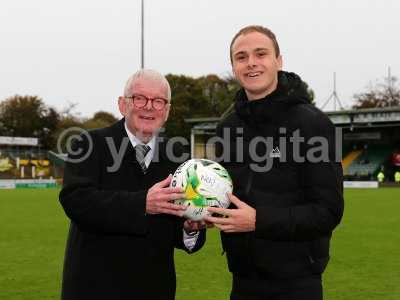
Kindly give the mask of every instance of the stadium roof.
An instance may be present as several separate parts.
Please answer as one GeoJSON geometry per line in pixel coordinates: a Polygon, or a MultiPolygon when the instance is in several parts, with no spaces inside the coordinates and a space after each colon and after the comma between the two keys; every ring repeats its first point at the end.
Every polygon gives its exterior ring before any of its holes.
{"type": "MultiPolygon", "coordinates": [[[[334,124],[338,126],[352,126],[356,125],[363,126],[369,126],[376,127],[389,125],[392,126],[400,126],[400,106],[396,107],[372,108],[345,110],[333,111],[325,112],[334,124]]],[[[215,130],[216,123],[229,113],[231,112],[233,107],[231,105],[221,117],[197,118],[193,118],[185,119],[185,122],[193,125],[192,129],[196,131],[197,130],[211,131],[215,130]]]]}
{"type": "Polygon", "coordinates": [[[4,145],[21,146],[38,146],[39,143],[38,138],[24,137],[16,137],[4,136],[0,136],[0,145],[4,145]]]}

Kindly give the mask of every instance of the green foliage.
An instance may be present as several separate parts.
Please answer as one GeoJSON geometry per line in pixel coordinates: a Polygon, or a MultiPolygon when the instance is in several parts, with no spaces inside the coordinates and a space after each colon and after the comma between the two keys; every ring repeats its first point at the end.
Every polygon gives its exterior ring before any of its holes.
{"type": "MultiPolygon", "coordinates": [[[[38,137],[44,148],[55,150],[56,140],[63,130],[73,127],[78,127],[88,129],[107,127],[117,121],[116,117],[110,113],[103,111],[96,112],[91,118],[81,118],[74,111],[76,104],[70,104],[68,108],[61,112],[45,105],[38,96],[20,96],[16,95],[0,103],[0,134],[9,136],[38,137]]],[[[167,78],[171,86],[172,96],[170,115],[166,125],[166,132],[169,137],[182,136],[189,139],[191,129],[191,125],[187,123],[185,119],[204,117],[221,117],[232,105],[236,92],[241,88],[232,76],[221,78],[213,74],[196,78],[188,76],[168,74],[167,78]]],[[[314,92],[307,86],[312,104],[314,97],[314,92]]]]}
{"type": "Polygon", "coordinates": [[[167,74],[167,78],[171,86],[172,94],[172,98],[170,116],[166,126],[166,133],[170,136],[183,136],[189,138],[191,126],[185,122],[184,119],[202,117],[220,117],[233,101],[238,86],[231,78],[222,79],[213,74],[197,78],[181,75],[167,74]]]}
{"type": "MultiPolygon", "coordinates": [[[[400,188],[380,188],[359,190],[345,189],[346,206],[343,220],[334,233],[331,248],[331,261],[324,275],[324,299],[333,300],[349,299],[354,300],[393,300],[400,299],[400,261],[398,257],[400,236],[395,228],[400,228],[400,219],[398,215],[400,208],[400,188]]],[[[37,299],[60,299],[61,278],[64,252],[69,222],[57,200],[59,189],[42,190],[0,190],[0,299],[26,300],[37,299]]],[[[211,300],[229,299],[228,295],[231,287],[231,277],[226,266],[226,257],[221,255],[222,250],[217,229],[210,229],[208,233],[206,245],[197,253],[189,255],[181,251],[176,251],[175,256],[177,279],[177,300],[189,299],[194,300],[206,299],[211,300]]]]}
{"type": "Polygon", "coordinates": [[[110,113],[103,111],[96,112],[92,118],[83,119],[79,117],[73,112],[75,105],[71,103],[68,108],[61,112],[59,112],[55,109],[46,105],[40,97],[36,96],[23,96],[15,95],[0,102],[0,135],[7,136],[30,137],[38,137],[41,145],[45,149],[55,150],[57,139],[63,130],[73,127],[78,127],[88,129],[100,128],[108,126],[117,121],[117,118],[110,113]]]}
{"type": "Polygon", "coordinates": [[[199,91],[193,78],[181,75],[181,76],[170,74],[166,76],[170,84],[172,92],[172,98],[169,118],[166,124],[166,131],[169,136],[190,136],[190,126],[184,122],[184,118],[190,114],[198,113],[201,108],[198,104],[202,100],[197,97],[202,92],[199,91]]]}
{"type": "Polygon", "coordinates": [[[52,145],[54,141],[52,134],[56,128],[60,117],[58,113],[54,108],[48,107],[43,103],[42,99],[37,96],[24,96],[16,95],[9,98],[0,103],[0,118],[1,122],[0,135],[10,136],[33,137],[38,137],[42,145],[46,148],[52,145]]]}
{"type": "Polygon", "coordinates": [[[95,113],[92,118],[93,120],[100,121],[104,123],[109,124],[109,125],[115,123],[118,119],[112,114],[108,112],[103,111],[99,111],[95,113]]]}
{"type": "Polygon", "coordinates": [[[117,121],[117,118],[112,114],[108,112],[100,111],[96,113],[95,113],[93,117],[83,122],[83,124],[82,124],[84,128],[89,129],[101,128],[109,126],[117,121]]]}
{"type": "MultiPolygon", "coordinates": [[[[38,137],[43,147],[54,150],[58,136],[66,129],[73,127],[89,129],[99,128],[109,126],[118,119],[110,113],[102,111],[97,112],[90,118],[82,118],[74,111],[76,104],[71,104],[64,111],[58,112],[53,108],[46,106],[38,96],[16,96],[0,102],[0,135],[30,137],[38,137]]],[[[233,77],[221,78],[216,75],[210,75],[194,78],[188,76],[168,74],[167,78],[170,83],[172,91],[172,104],[169,119],[166,125],[166,133],[170,136],[181,136],[189,138],[191,126],[184,119],[200,117],[220,117],[231,104],[239,87],[233,77]]]]}

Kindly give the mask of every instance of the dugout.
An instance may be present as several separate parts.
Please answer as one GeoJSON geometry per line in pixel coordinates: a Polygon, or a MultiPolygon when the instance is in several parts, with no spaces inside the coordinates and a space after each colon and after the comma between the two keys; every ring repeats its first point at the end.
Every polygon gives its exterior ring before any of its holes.
{"type": "Polygon", "coordinates": [[[28,137],[16,137],[0,136],[0,179],[43,179],[51,177],[51,165],[47,155],[47,151],[41,149],[38,138],[28,137]]]}

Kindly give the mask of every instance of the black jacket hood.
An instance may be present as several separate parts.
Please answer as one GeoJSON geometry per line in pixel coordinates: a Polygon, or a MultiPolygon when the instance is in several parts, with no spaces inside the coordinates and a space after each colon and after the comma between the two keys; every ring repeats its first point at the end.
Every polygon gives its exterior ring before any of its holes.
{"type": "Polygon", "coordinates": [[[276,90],[264,98],[252,101],[249,101],[243,87],[236,95],[235,111],[242,120],[252,123],[254,121],[260,122],[272,120],[286,110],[291,106],[310,103],[306,85],[297,74],[283,71],[278,71],[278,85],[276,90]]]}

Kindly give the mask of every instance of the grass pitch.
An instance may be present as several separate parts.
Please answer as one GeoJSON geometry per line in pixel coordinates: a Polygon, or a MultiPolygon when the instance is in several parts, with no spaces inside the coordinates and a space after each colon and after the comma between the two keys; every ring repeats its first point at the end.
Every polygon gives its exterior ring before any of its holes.
{"type": "MultiPolygon", "coordinates": [[[[324,299],[331,300],[347,299],[356,300],[400,299],[400,216],[400,189],[392,188],[382,188],[363,190],[345,190],[345,213],[342,223],[334,233],[331,250],[331,261],[324,275],[324,299]]],[[[59,189],[27,189],[25,190],[0,190],[0,299],[11,300],[59,299],[64,250],[68,227],[68,222],[57,200],[59,189]]],[[[217,300],[228,299],[231,282],[230,276],[226,268],[225,256],[221,256],[221,248],[217,230],[213,229],[208,232],[207,243],[201,251],[189,256],[182,252],[176,252],[177,282],[177,300],[217,300]]]]}

